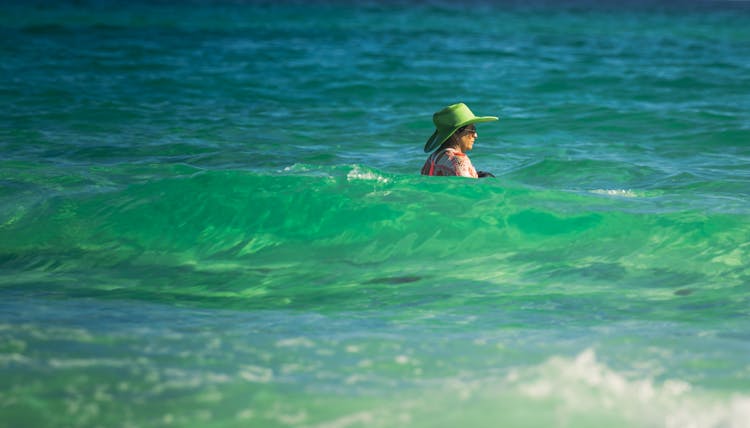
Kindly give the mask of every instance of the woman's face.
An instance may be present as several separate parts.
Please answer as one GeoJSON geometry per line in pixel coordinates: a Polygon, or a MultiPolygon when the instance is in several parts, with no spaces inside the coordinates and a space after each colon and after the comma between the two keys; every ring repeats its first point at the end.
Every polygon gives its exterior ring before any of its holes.
{"type": "Polygon", "coordinates": [[[478,135],[476,131],[476,127],[473,125],[469,125],[463,130],[459,136],[459,145],[462,152],[471,151],[474,143],[478,135]]]}

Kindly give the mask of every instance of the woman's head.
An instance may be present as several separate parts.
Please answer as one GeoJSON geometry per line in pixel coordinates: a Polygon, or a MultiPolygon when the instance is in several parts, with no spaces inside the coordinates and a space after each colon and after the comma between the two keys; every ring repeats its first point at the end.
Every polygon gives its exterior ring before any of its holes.
{"type": "Polygon", "coordinates": [[[462,103],[458,103],[444,108],[433,115],[433,119],[436,129],[425,145],[424,152],[430,152],[439,147],[445,147],[445,143],[453,147],[461,147],[462,145],[470,150],[476,137],[476,133],[467,132],[467,129],[475,131],[473,124],[498,120],[498,118],[493,116],[478,117],[473,114],[466,105],[462,103]]]}
{"type": "Polygon", "coordinates": [[[475,141],[478,135],[474,124],[470,124],[459,128],[441,145],[441,149],[449,148],[450,147],[458,150],[462,152],[467,152],[472,150],[475,141]]]}

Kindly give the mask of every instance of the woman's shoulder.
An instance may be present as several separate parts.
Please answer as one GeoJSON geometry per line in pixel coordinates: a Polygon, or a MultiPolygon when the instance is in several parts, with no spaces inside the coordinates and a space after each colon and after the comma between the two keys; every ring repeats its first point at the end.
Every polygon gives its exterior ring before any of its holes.
{"type": "Polygon", "coordinates": [[[446,154],[451,157],[455,156],[466,157],[466,154],[457,150],[453,148],[449,148],[445,149],[445,151],[446,154]]]}

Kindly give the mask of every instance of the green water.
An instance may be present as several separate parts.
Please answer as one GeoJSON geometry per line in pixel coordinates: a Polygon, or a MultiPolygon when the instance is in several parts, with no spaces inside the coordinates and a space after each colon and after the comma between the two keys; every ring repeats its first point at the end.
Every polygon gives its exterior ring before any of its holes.
{"type": "Polygon", "coordinates": [[[431,427],[600,427],[747,427],[750,420],[750,208],[750,96],[750,10],[741,2],[681,2],[668,4],[510,3],[477,2],[461,7],[440,2],[382,3],[159,2],[154,4],[91,1],[0,5],[0,98],[7,111],[0,118],[0,426],[431,427]],[[461,100],[477,114],[501,116],[499,123],[481,124],[471,162],[498,177],[480,180],[419,176],[433,111],[461,100]]]}

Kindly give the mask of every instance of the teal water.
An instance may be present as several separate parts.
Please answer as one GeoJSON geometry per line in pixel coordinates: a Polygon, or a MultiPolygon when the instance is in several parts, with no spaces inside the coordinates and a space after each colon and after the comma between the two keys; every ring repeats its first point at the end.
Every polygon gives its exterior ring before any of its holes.
{"type": "Polygon", "coordinates": [[[0,101],[5,108],[0,118],[0,427],[552,427],[749,427],[750,421],[750,10],[744,2],[639,2],[629,5],[582,2],[473,2],[460,6],[445,2],[126,2],[120,1],[0,3],[0,101]],[[500,122],[480,124],[472,162],[498,177],[480,180],[419,176],[433,111],[462,100],[477,114],[501,116],[500,122]]]}

